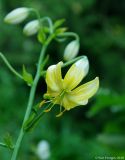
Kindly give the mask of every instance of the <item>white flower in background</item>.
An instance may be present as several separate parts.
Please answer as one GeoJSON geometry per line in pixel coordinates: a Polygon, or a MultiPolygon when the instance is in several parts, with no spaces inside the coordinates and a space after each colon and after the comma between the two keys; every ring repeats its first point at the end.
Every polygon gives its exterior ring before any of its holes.
{"type": "Polygon", "coordinates": [[[26,24],[23,30],[23,33],[28,36],[29,36],[33,35],[37,33],[40,27],[39,22],[38,20],[34,20],[26,24]]]}
{"type": "Polygon", "coordinates": [[[16,24],[20,23],[26,19],[28,17],[30,9],[25,7],[21,7],[23,8],[18,8],[13,10],[9,13],[8,13],[4,19],[5,22],[11,24],[16,24]]]}
{"type": "Polygon", "coordinates": [[[41,160],[48,160],[46,159],[50,158],[50,146],[48,142],[49,141],[43,140],[39,142],[37,148],[37,154],[40,159],[41,160]]]}
{"type": "Polygon", "coordinates": [[[71,60],[72,59],[78,55],[79,49],[80,48],[79,41],[77,40],[75,40],[71,42],[66,46],[64,53],[64,60],[67,61],[71,60]]]}

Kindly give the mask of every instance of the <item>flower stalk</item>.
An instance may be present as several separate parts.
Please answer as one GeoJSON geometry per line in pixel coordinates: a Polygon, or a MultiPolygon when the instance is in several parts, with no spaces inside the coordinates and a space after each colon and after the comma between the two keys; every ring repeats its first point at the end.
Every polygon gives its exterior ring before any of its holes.
{"type": "Polygon", "coordinates": [[[65,33],[61,33],[57,36],[62,37],[73,37],[78,41],[79,41],[79,37],[76,33],[72,32],[63,32],[65,33]]]}
{"type": "Polygon", "coordinates": [[[37,69],[37,70],[32,86],[30,92],[28,103],[26,111],[23,122],[19,135],[17,139],[16,146],[15,144],[14,150],[12,154],[11,160],[16,160],[20,146],[22,141],[25,134],[25,132],[23,128],[23,126],[28,119],[30,115],[33,104],[34,99],[35,95],[36,88],[41,74],[41,65],[44,60],[46,50],[48,45],[51,41],[54,38],[52,37],[54,36],[50,35],[47,40],[42,47],[42,49],[40,55],[38,64],[37,69]]]}
{"type": "Polygon", "coordinates": [[[23,79],[22,75],[19,74],[11,65],[4,55],[0,52],[0,56],[1,58],[4,62],[11,72],[21,79],[23,79]]]}

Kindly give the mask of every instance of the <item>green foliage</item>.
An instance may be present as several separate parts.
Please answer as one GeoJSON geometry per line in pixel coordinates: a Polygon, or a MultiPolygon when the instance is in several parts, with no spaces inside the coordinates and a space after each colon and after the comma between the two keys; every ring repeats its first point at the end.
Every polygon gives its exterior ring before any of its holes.
{"type": "Polygon", "coordinates": [[[42,28],[39,32],[38,37],[37,37],[39,42],[43,44],[44,43],[46,39],[46,35],[43,29],[42,28]]]}
{"type": "MultiPolygon", "coordinates": [[[[125,74],[125,24],[124,20],[125,2],[124,0],[119,1],[109,0],[102,1],[96,0],[65,0],[61,1],[55,0],[18,1],[0,0],[0,7],[1,12],[0,17],[0,50],[7,55],[6,56],[18,71],[22,63],[26,64],[31,71],[34,72],[35,65],[41,45],[37,42],[36,37],[28,38],[22,35],[22,30],[24,25],[18,26],[9,26],[3,23],[4,16],[11,10],[20,6],[33,7],[39,10],[42,16],[49,16],[55,20],[64,18],[66,19],[65,24],[71,30],[79,34],[81,46],[79,55],[86,55],[90,61],[90,74],[85,81],[92,78],[96,75],[100,77],[100,90],[96,96],[90,102],[87,106],[83,106],[79,109],[75,109],[66,113],[58,119],[54,116],[60,109],[55,107],[55,111],[51,114],[44,116],[32,134],[29,134],[24,141],[20,154],[20,159],[24,159],[37,160],[35,150],[40,139],[46,139],[50,143],[51,153],[51,160],[71,160],[90,160],[94,159],[94,156],[101,156],[103,152],[104,156],[125,156],[125,126],[125,74]]],[[[1,69],[0,67],[0,116],[0,133],[2,136],[6,132],[10,132],[15,142],[21,124],[27,100],[28,90],[21,81],[12,77],[11,73],[6,69],[0,60],[1,69]]],[[[48,50],[50,54],[49,61],[47,61],[47,66],[57,63],[63,57],[64,47],[55,41],[48,50]]],[[[46,90],[46,86],[42,78],[37,89],[36,103],[43,98],[41,96],[46,90]]],[[[9,159],[10,155],[5,148],[0,148],[0,158],[4,160],[9,159]]],[[[24,69],[26,81],[31,84],[32,80],[31,75],[24,69]]],[[[44,43],[45,35],[40,34],[39,36],[40,42],[44,43]]],[[[55,24],[56,28],[63,24],[63,19],[55,24]]],[[[44,28],[44,34],[48,32],[48,28],[44,28]]],[[[33,15],[34,19],[37,18],[33,15]]],[[[67,44],[68,39],[65,43],[67,44]]]]}
{"type": "Polygon", "coordinates": [[[61,26],[65,21],[65,19],[59,19],[61,20],[57,20],[54,24],[54,29],[55,29],[61,26]]]}
{"type": "Polygon", "coordinates": [[[57,34],[57,35],[65,32],[67,29],[66,27],[63,27],[58,29],[54,32],[57,34]]]}
{"type": "MultiPolygon", "coordinates": [[[[41,110],[40,105],[40,103],[39,103],[33,107],[32,112],[29,118],[24,124],[23,128],[26,132],[33,131],[33,130],[36,126],[37,123],[38,125],[38,123],[44,114],[45,112],[43,110],[43,106],[41,110]]],[[[48,107],[46,106],[48,105],[44,106],[44,109],[48,107]]]]}
{"type": "Polygon", "coordinates": [[[13,149],[13,145],[12,138],[10,135],[11,134],[6,134],[4,137],[4,142],[6,146],[10,149],[13,149]]]}
{"type": "Polygon", "coordinates": [[[33,82],[33,78],[31,74],[27,72],[25,66],[23,64],[23,71],[22,75],[25,82],[30,86],[31,86],[33,82]]]}

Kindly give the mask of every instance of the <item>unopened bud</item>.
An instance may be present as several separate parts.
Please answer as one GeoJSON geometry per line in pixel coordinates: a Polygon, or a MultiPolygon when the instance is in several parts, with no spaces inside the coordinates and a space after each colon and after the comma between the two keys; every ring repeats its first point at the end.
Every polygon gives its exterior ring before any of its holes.
{"type": "Polygon", "coordinates": [[[50,153],[51,155],[50,150],[50,144],[47,142],[49,141],[43,140],[41,141],[40,141],[37,147],[37,151],[36,149],[37,153],[37,154],[40,160],[48,160],[50,157],[50,153]]]}
{"type": "Polygon", "coordinates": [[[8,13],[4,19],[5,22],[11,24],[16,24],[20,23],[26,19],[28,17],[29,13],[29,8],[23,7],[22,8],[18,8],[13,10],[9,13],[8,13]]]}
{"type": "Polygon", "coordinates": [[[72,59],[77,56],[79,50],[80,44],[79,46],[79,41],[75,40],[71,42],[66,46],[64,53],[64,60],[68,61],[72,59]]]}
{"type": "Polygon", "coordinates": [[[38,20],[34,20],[26,24],[23,30],[23,33],[28,36],[29,36],[33,35],[37,33],[40,27],[39,22],[38,20]]]}

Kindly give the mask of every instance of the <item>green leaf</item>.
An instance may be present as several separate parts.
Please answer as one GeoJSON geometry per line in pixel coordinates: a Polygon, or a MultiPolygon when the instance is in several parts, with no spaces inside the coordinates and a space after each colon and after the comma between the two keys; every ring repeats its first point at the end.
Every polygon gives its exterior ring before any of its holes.
{"type": "Polygon", "coordinates": [[[57,20],[54,24],[54,29],[55,29],[61,26],[65,21],[65,19],[59,19],[61,20],[57,20]]]}
{"type": "Polygon", "coordinates": [[[50,31],[49,27],[43,27],[44,34],[45,33],[49,33],[50,31]]]}
{"type": "Polygon", "coordinates": [[[30,116],[28,120],[24,123],[23,128],[25,131],[30,131],[31,129],[31,127],[29,127],[34,119],[37,113],[33,112],[30,116]],[[29,128],[30,128],[30,129],[29,130],[29,128]]]}
{"type": "Polygon", "coordinates": [[[32,111],[37,114],[37,113],[40,108],[39,105],[40,107],[40,103],[36,104],[33,108],[32,111]]]}
{"type": "Polygon", "coordinates": [[[10,149],[13,149],[13,145],[12,138],[8,132],[4,137],[4,142],[6,146],[10,149]]]}
{"type": "Polygon", "coordinates": [[[25,66],[23,64],[23,74],[22,75],[25,82],[30,86],[31,86],[33,82],[33,78],[31,74],[27,72],[25,66]]]}
{"type": "Polygon", "coordinates": [[[38,114],[32,113],[30,117],[26,122],[23,127],[23,129],[27,132],[32,131],[36,126],[40,120],[41,118],[41,117],[46,113],[42,111],[38,114]]]}
{"type": "Polygon", "coordinates": [[[67,29],[66,27],[64,27],[56,29],[55,34],[58,35],[63,33],[68,30],[67,29]]]}
{"type": "Polygon", "coordinates": [[[39,42],[43,44],[44,43],[46,39],[46,35],[43,29],[42,28],[39,32],[37,37],[39,42]]]}
{"type": "Polygon", "coordinates": [[[48,105],[41,107],[43,108],[38,107],[40,106],[40,103],[39,103],[35,105],[32,110],[32,113],[27,121],[24,123],[23,128],[26,132],[29,132],[33,130],[36,126],[40,120],[43,115],[45,114],[44,110],[49,107],[48,106],[48,105]]]}
{"type": "Polygon", "coordinates": [[[24,123],[23,128],[24,130],[28,132],[29,131],[31,131],[33,127],[32,123],[37,116],[38,116],[38,112],[40,108],[39,107],[40,103],[36,104],[32,109],[32,112],[30,116],[26,122],[24,123]]]}

